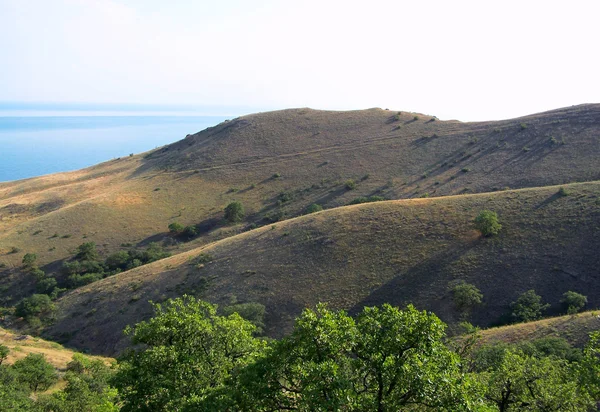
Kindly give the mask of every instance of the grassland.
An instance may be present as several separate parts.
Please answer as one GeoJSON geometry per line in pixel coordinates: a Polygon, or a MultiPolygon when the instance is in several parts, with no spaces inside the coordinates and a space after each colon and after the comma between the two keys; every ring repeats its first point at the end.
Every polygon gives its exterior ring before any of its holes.
{"type": "Polygon", "coordinates": [[[175,244],[173,252],[185,251],[239,233],[249,227],[297,216],[312,202],[330,209],[347,204],[357,197],[377,195],[389,199],[432,197],[599,180],[600,174],[596,161],[600,156],[599,105],[583,105],[506,121],[471,123],[438,120],[433,117],[411,113],[373,109],[360,111],[334,112],[298,109],[249,115],[212,127],[171,145],[143,154],[111,161],[83,170],[0,184],[0,254],[1,304],[10,305],[33,291],[34,281],[20,270],[20,262],[25,252],[35,252],[44,270],[51,273],[83,242],[94,241],[104,255],[133,245],[143,246],[152,241],[169,240],[167,225],[175,221],[199,227],[200,236],[192,242],[175,244]],[[229,227],[222,224],[222,210],[232,199],[244,203],[248,215],[244,225],[229,227]],[[347,190],[347,180],[356,182],[354,190],[347,190]]]}
{"type": "Polygon", "coordinates": [[[472,322],[484,326],[495,324],[518,294],[533,287],[558,311],[559,296],[569,289],[586,293],[593,308],[599,304],[597,285],[599,211],[600,105],[582,105],[505,121],[469,123],[441,121],[432,116],[376,109],[342,112],[295,109],[244,116],[196,133],[179,142],[139,155],[106,162],[84,170],[0,184],[0,305],[12,305],[35,290],[35,279],[20,268],[24,253],[36,252],[40,266],[49,274],[54,274],[82,242],[95,241],[102,256],[157,241],[166,245],[175,256],[78,289],[61,297],[56,322],[45,332],[54,339],[99,353],[116,354],[128,344],[120,332],[125,325],[151,316],[148,300],[161,301],[187,292],[224,305],[231,300],[262,302],[267,308],[267,334],[278,337],[289,331],[293,318],[305,307],[320,301],[354,312],[366,305],[388,302],[399,305],[411,302],[434,311],[449,323],[458,319],[447,288],[452,281],[463,280],[476,284],[485,295],[485,305],[472,313],[472,322]],[[498,237],[481,239],[471,221],[482,208],[497,211],[504,227],[498,237]],[[244,223],[227,226],[223,221],[223,208],[234,199],[243,202],[247,213],[244,223]],[[195,225],[200,235],[185,243],[167,233],[168,224],[195,225]],[[342,207],[362,196],[380,196],[393,201],[342,207]],[[313,202],[327,210],[298,218],[313,202]],[[209,263],[196,261],[203,252],[213,257],[209,263]],[[563,185],[570,195],[557,194],[563,185]]]}
{"type": "Polygon", "coordinates": [[[588,311],[574,315],[567,315],[549,318],[536,321],[487,329],[481,332],[480,344],[493,344],[497,342],[513,343],[524,342],[546,337],[558,337],[566,339],[570,344],[576,347],[582,348],[588,340],[590,332],[595,331],[600,329],[600,311],[588,311]]]}
{"type": "Polygon", "coordinates": [[[479,326],[489,326],[499,321],[520,293],[533,288],[553,307],[548,314],[559,314],[561,294],[569,290],[587,294],[591,308],[600,305],[598,274],[600,237],[600,182],[564,185],[569,196],[560,196],[558,186],[480,194],[381,202],[336,208],[256,229],[111,277],[69,293],[60,299],[58,320],[49,330],[49,337],[100,353],[116,353],[127,344],[120,332],[127,324],[151,316],[150,300],[157,302],[186,292],[220,304],[227,304],[234,296],[238,301],[259,302],[267,306],[267,334],[279,337],[290,330],[294,318],[304,308],[325,300],[333,307],[356,312],[365,305],[414,303],[417,307],[432,310],[448,323],[460,320],[454,307],[449,288],[453,281],[463,280],[476,285],[484,295],[484,305],[472,313],[471,320],[479,326]],[[497,210],[503,227],[498,236],[484,239],[474,228],[472,220],[482,209],[497,210]]]}

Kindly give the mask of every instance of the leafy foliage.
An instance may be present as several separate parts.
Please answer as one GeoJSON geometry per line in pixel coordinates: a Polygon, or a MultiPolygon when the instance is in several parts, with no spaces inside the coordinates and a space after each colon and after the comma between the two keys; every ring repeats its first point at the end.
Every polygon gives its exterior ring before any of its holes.
{"type": "Polygon", "coordinates": [[[245,213],[243,205],[239,201],[235,201],[228,204],[224,210],[224,217],[227,222],[234,223],[239,222],[243,220],[245,213]]]}
{"type": "Polygon", "coordinates": [[[496,212],[491,211],[487,210],[482,210],[474,220],[476,229],[480,231],[484,236],[490,236],[497,235],[502,227],[498,220],[498,216],[496,212]]]}
{"type": "Polygon", "coordinates": [[[482,303],[483,294],[480,291],[475,285],[469,283],[463,282],[458,282],[451,288],[454,303],[457,309],[462,312],[466,314],[473,307],[482,303]]]}
{"type": "Polygon", "coordinates": [[[580,311],[587,303],[587,297],[579,293],[572,291],[568,291],[563,294],[563,298],[561,299],[561,303],[565,307],[567,314],[574,314],[580,311]]]}
{"type": "Polygon", "coordinates": [[[329,311],[323,304],[314,311],[306,309],[297,320],[292,336],[274,343],[258,361],[245,368],[238,381],[237,395],[238,409],[259,411],[293,409],[304,410],[397,410],[414,405],[428,406],[438,410],[462,410],[468,408],[469,402],[463,390],[468,380],[460,373],[458,358],[443,345],[444,326],[435,315],[417,311],[411,306],[402,311],[389,305],[378,308],[365,308],[356,321],[343,312],[329,311]]]}
{"type": "Polygon", "coordinates": [[[323,207],[321,205],[314,203],[313,203],[306,208],[306,214],[309,214],[321,211],[323,210],[323,207]]]}
{"type": "Polygon", "coordinates": [[[15,308],[15,315],[21,317],[39,316],[39,315],[48,313],[54,310],[54,306],[49,296],[44,294],[35,294],[31,296],[23,299],[19,302],[15,308]]]}
{"type": "Polygon", "coordinates": [[[510,306],[512,311],[512,316],[515,321],[533,321],[541,318],[543,313],[550,305],[548,304],[543,304],[541,296],[537,295],[534,290],[528,290],[528,291],[520,295],[515,302],[512,302],[510,306]]]}
{"type": "Polygon", "coordinates": [[[183,232],[184,227],[183,225],[177,222],[174,222],[170,224],[169,223],[168,228],[171,233],[180,233],[182,230],[183,232]]]}
{"type": "Polygon", "coordinates": [[[47,389],[58,380],[58,376],[53,366],[45,360],[45,355],[30,353],[23,359],[16,361],[12,367],[17,372],[19,381],[25,383],[33,392],[42,391],[47,389]]]}
{"type": "Polygon", "coordinates": [[[256,327],[235,313],[226,317],[217,315],[215,306],[187,296],[154,305],[156,316],[149,321],[139,323],[133,328],[127,328],[126,333],[132,335],[132,343],[143,349],[131,350],[122,360],[114,382],[120,391],[124,411],[136,410],[171,411],[202,402],[210,395],[221,390],[234,369],[241,367],[248,363],[263,344],[251,336],[256,327]]]}

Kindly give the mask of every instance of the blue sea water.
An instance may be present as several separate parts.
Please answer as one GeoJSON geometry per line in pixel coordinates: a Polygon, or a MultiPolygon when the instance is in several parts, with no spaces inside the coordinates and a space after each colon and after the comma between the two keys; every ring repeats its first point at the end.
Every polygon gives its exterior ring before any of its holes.
{"type": "Polygon", "coordinates": [[[188,134],[192,134],[219,123],[232,116],[144,115],[90,115],[86,113],[74,115],[17,115],[4,115],[0,113],[0,182],[20,179],[58,172],[76,170],[118,157],[126,156],[132,153],[139,153],[183,139],[188,134]]]}

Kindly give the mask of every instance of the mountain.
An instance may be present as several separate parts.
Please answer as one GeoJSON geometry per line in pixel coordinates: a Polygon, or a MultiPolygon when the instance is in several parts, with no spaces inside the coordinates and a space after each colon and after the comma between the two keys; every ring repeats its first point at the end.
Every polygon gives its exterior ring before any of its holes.
{"type": "Polygon", "coordinates": [[[117,159],[84,170],[0,184],[0,255],[3,303],[9,305],[34,292],[35,280],[20,267],[24,252],[37,253],[39,265],[49,274],[55,274],[81,243],[94,241],[102,255],[162,241],[174,256],[119,274],[69,292],[58,300],[57,320],[47,335],[92,351],[113,354],[125,347],[120,328],[151,315],[147,299],[158,301],[188,292],[222,304],[235,300],[262,303],[267,307],[267,333],[272,336],[284,335],[301,309],[322,300],[354,312],[366,304],[414,302],[417,306],[433,310],[447,322],[459,317],[453,308],[447,286],[459,278],[474,284],[484,293],[485,308],[471,316],[477,325],[494,324],[520,292],[533,288],[556,307],[561,294],[568,290],[584,291],[595,306],[599,213],[600,104],[576,106],[505,121],[468,123],[439,120],[429,115],[375,109],[341,112],[294,109],[243,116],[193,134],[180,141],[140,155],[117,159]],[[503,229],[497,237],[481,238],[471,222],[483,208],[498,212],[503,229]],[[235,199],[246,208],[246,218],[242,224],[228,225],[223,222],[223,208],[235,199]],[[168,234],[168,224],[195,225],[198,235],[188,242],[168,234]],[[348,206],[355,198],[377,196],[391,201],[348,206]],[[313,202],[326,208],[323,212],[299,217],[313,202]],[[196,263],[202,252],[213,257],[211,262],[196,263]],[[563,185],[568,196],[558,193],[563,185]]]}

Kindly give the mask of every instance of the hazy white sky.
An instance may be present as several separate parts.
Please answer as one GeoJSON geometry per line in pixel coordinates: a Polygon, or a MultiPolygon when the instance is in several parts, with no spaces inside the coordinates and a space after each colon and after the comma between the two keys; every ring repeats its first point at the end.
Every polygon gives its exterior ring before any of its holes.
{"type": "Polygon", "coordinates": [[[97,102],[244,106],[266,108],[310,107],[320,109],[358,109],[374,107],[423,112],[445,119],[478,120],[506,118],[575,104],[600,101],[599,1],[461,1],[305,0],[295,1],[209,0],[0,0],[0,101],[97,102]]]}

